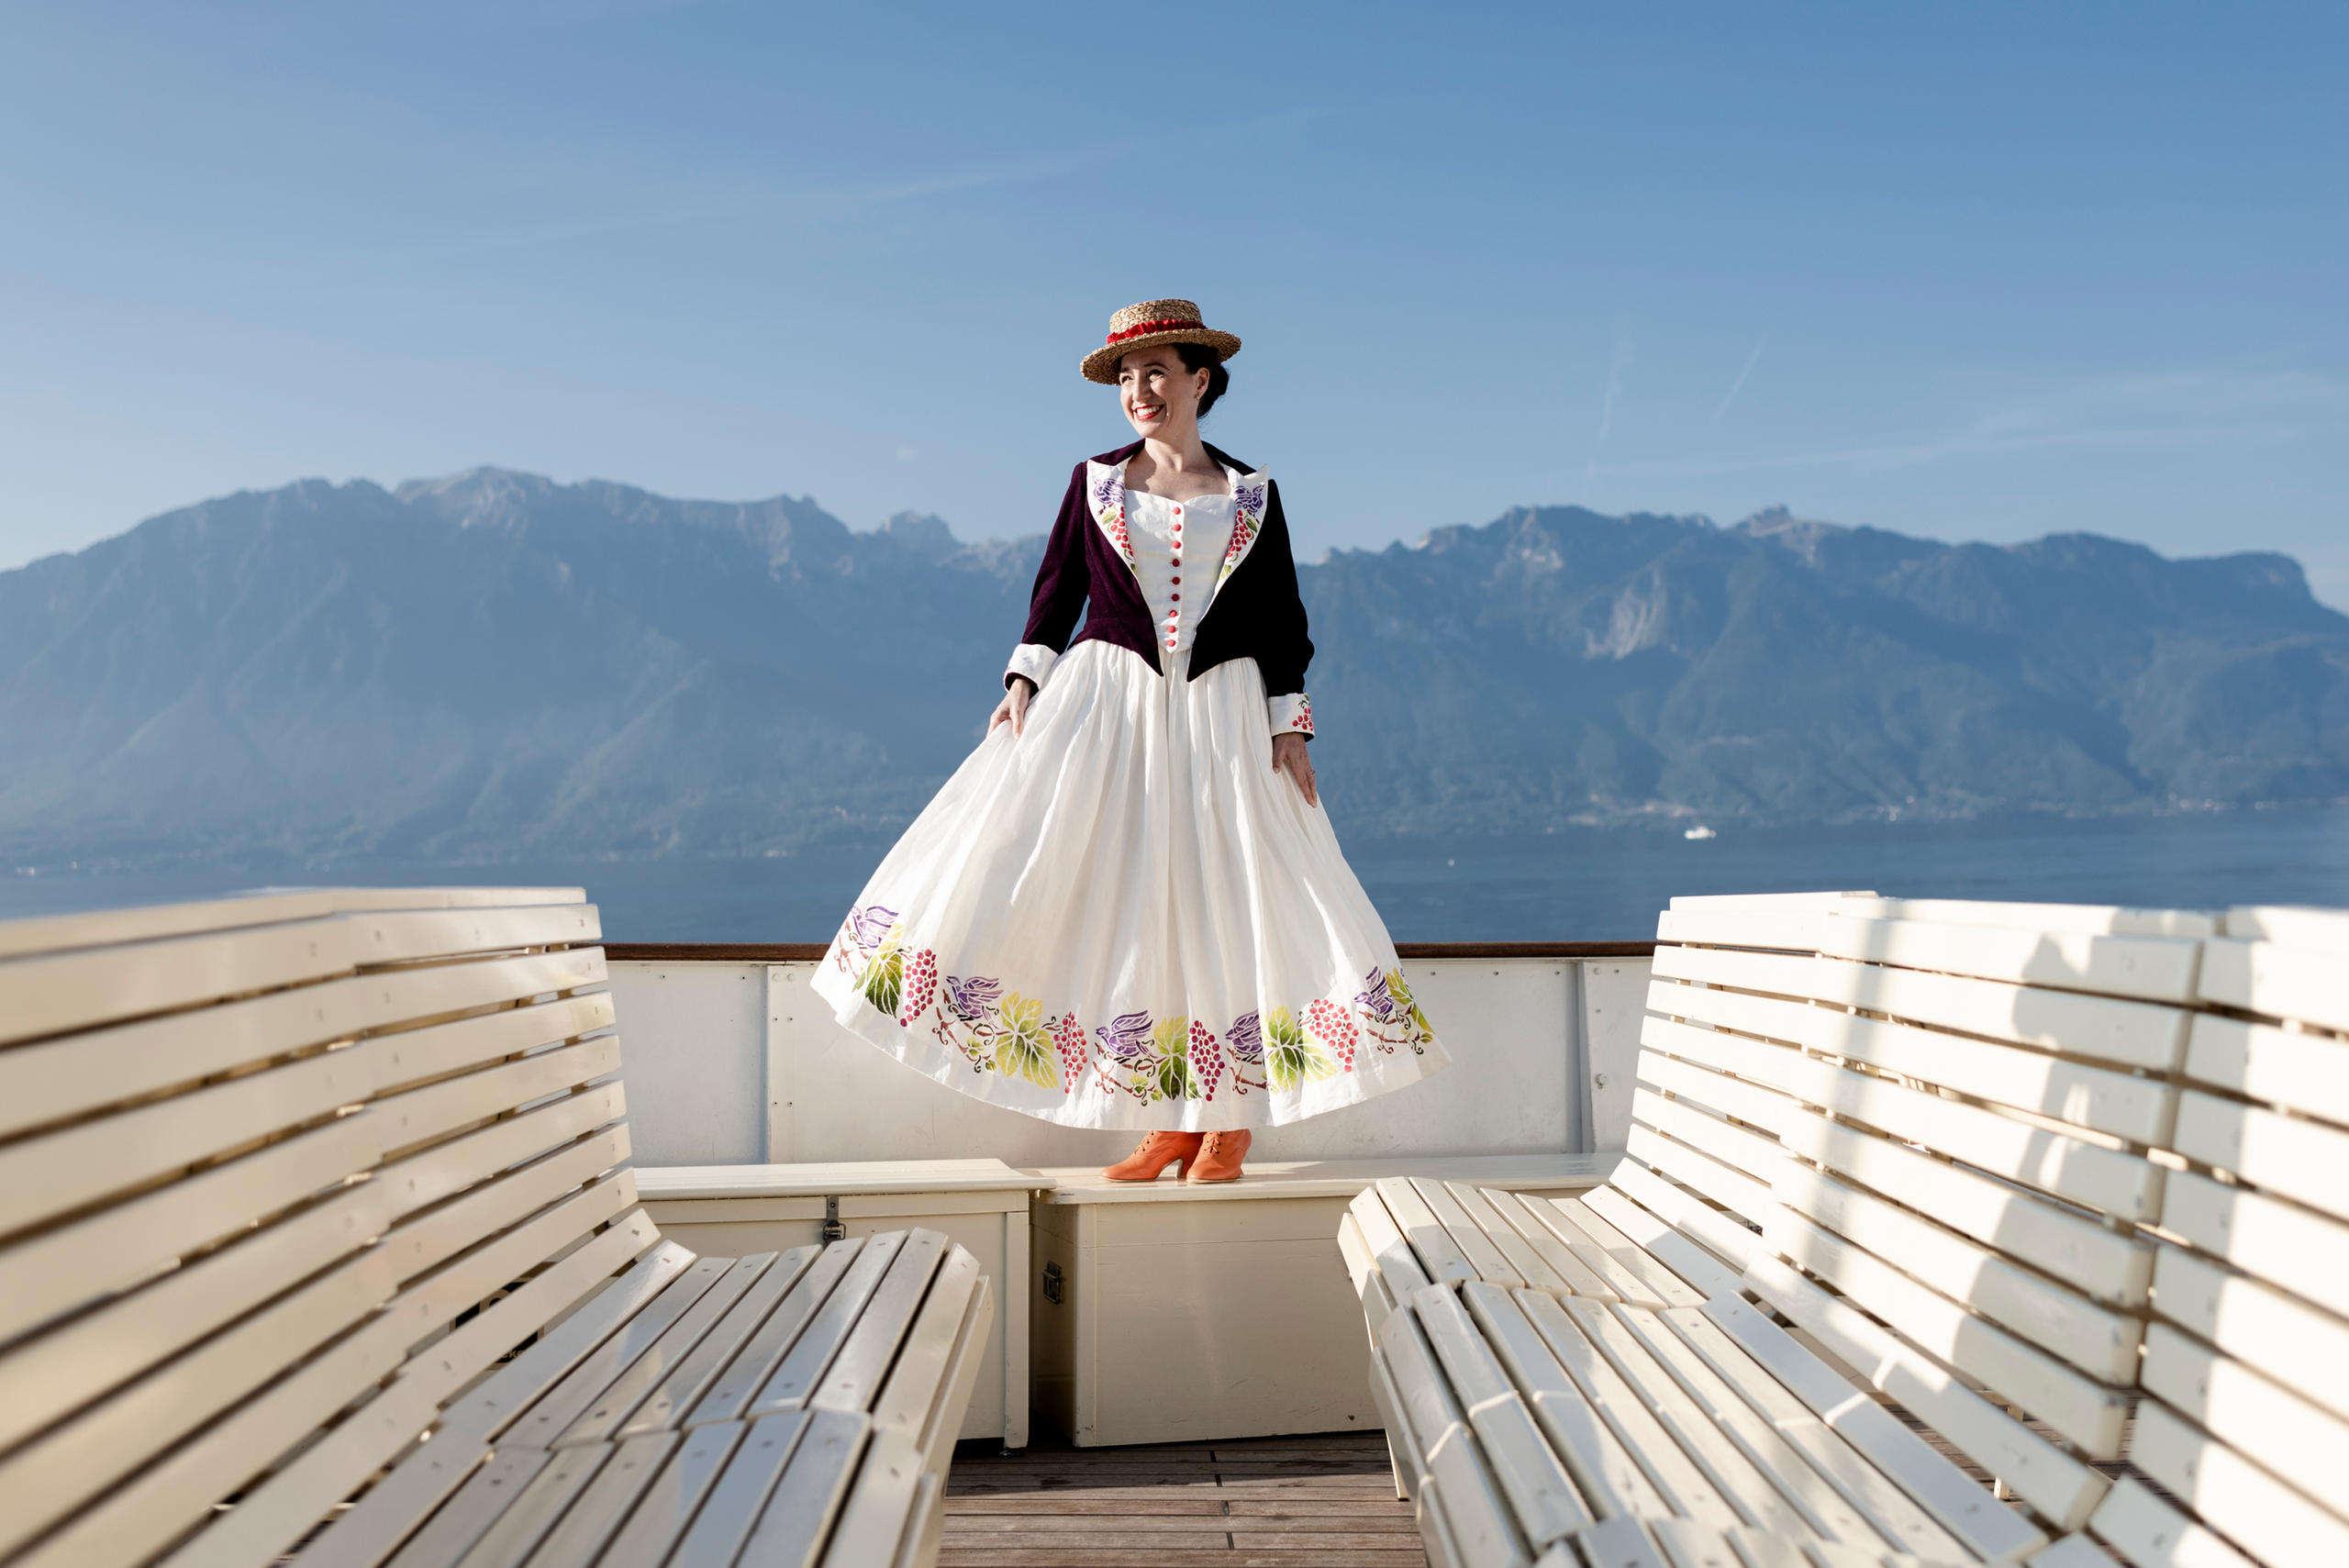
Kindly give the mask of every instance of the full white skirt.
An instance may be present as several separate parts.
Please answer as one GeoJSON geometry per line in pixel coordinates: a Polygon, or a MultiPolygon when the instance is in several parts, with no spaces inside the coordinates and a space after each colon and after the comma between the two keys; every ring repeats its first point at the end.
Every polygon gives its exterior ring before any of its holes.
{"type": "Polygon", "coordinates": [[[1384,925],[1344,860],[1325,812],[1272,768],[1264,680],[1253,660],[1233,660],[1188,681],[1188,651],[1171,656],[1163,677],[1130,651],[1087,640],[1060,660],[1030,707],[1022,737],[1001,726],[984,740],[883,861],[827,952],[815,984],[842,1024],[917,1071],[980,1099],[1067,1126],[1108,1129],[1212,1130],[1291,1122],[1410,1084],[1449,1062],[1408,987],[1384,925]]]}

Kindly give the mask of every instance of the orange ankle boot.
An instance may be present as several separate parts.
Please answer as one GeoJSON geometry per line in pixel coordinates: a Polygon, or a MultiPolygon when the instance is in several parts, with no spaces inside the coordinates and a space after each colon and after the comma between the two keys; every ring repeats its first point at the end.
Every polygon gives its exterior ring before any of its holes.
{"type": "Polygon", "coordinates": [[[1190,1182],[1229,1182],[1241,1178],[1242,1161],[1252,1140],[1252,1133],[1241,1129],[1207,1134],[1197,1155],[1190,1162],[1185,1179],[1190,1182]]]}
{"type": "Polygon", "coordinates": [[[1200,1149],[1203,1134],[1156,1130],[1147,1135],[1136,1151],[1123,1161],[1105,1168],[1101,1173],[1111,1180],[1135,1182],[1155,1181],[1169,1164],[1177,1166],[1178,1180],[1187,1174],[1200,1149]]]}

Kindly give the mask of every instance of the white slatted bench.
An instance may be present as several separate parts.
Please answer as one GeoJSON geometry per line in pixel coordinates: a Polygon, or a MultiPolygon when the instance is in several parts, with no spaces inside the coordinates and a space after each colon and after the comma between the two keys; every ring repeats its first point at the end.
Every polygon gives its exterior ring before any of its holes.
{"type": "Polygon", "coordinates": [[[993,1307],[971,1254],[919,1229],[739,1259],[701,1258],[662,1238],[638,1206],[596,914],[574,889],[286,892],[199,905],[0,924],[0,1562],[25,1568],[302,1564],[495,1565],[930,1562],[937,1551],[940,1490],[993,1307]]]}
{"type": "Polygon", "coordinates": [[[1374,1388],[1432,1555],[1445,1563],[1742,1564],[1938,1562],[2194,1568],[2349,1563],[2349,915],[2270,909],[2204,914],[1814,896],[1678,901],[1662,920],[1628,1160],[1580,1205],[1389,1183],[1358,1197],[1340,1236],[1375,1340],[1374,1388]],[[1897,1402],[2001,1483],[2015,1505],[1998,1503],[1883,1407],[1897,1402]],[[2186,1507],[2128,1475],[2123,1457],[2186,1507]]]}

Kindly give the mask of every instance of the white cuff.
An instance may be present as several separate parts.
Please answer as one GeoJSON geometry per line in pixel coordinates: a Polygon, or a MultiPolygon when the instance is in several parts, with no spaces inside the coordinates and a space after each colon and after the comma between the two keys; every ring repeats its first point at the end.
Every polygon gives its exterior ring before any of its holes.
{"type": "Polygon", "coordinates": [[[1299,692],[1268,697],[1270,727],[1274,734],[1295,732],[1310,739],[1315,732],[1310,700],[1307,694],[1299,692]]]}
{"type": "Polygon", "coordinates": [[[1026,677],[1040,689],[1060,654],[1046,645],[1023,643],[1016,648],[1005,673],[1006,685],[1013,675],[1026,677]]]}

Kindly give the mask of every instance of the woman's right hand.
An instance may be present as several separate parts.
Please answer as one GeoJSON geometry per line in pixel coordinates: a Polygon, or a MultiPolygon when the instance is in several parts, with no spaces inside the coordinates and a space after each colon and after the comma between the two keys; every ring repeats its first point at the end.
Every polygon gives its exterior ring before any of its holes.
{"type": "Polygon", "coordinates": [[[992,714],[988,727],[989,736],[997,727],[1007,724],[1010,726],[1016,739],[1023,734],[1025,719],[1030,704],[1038,689],[1027,677],[1015,675],[1009,678],[1004,698],[992,714]]]}

